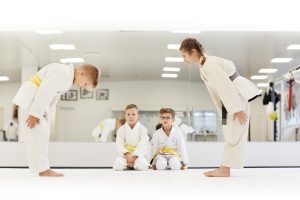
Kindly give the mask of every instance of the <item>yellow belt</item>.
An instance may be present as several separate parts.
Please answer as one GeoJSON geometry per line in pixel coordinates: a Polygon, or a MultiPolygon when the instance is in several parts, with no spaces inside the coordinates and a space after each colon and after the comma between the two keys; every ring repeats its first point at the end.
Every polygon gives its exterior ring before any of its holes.
{"type": "Polygon", "coordinates": [[[136,147],[137,146],[125,145],[125,147],[132,155],[134,151],[135,151],[136,147]]]}
{"type": "Polygon", "coordinates": [[[104,121],[100,122],[98,126],[102,129],[104,128],[104,121]]]}
{"type": "Polygon", "coordinates": [[[180,161],[181,161],[181,159],[177,152],[177,149],[175,148],[164,147],[160,149],[159,149],[155,155],[154,156],[152,160],[154,160],[157,156],[159,154],[164,154],[168,153],[174,156],[180,161]]]}
{"type": "Polygon", "coordinates": [[[40,77],[36,74],[32,76],[30,80],[32,82],[38,87],[39,87],[42,81],[40,77]]]}

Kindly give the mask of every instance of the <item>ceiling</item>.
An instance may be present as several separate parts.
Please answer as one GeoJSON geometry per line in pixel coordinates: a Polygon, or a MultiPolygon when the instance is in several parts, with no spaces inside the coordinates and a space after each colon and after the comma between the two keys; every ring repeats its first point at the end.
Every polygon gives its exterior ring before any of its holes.
{"type": "Polygon", "coordinates": [[[291,44],[300,44],[300,32],[221,32],[205,31],[198,34],[187,34],[173,33],[165,31],[67,31],[62,34],[56,35],[38,35],[37,33],[28,31],[29,32],[0,32],[0,75],[5,75],[10,77],[10,82],[20,82],[21,78],[21,68],[32,61],[41,67],[53,62],[59,62],[60,58],[71,57],[83,57],[86,63],[91,63],[96,64],[102,68],[103,72],[103,81],[158,80],[166,80],[161,77],[162,67],[180,67],[181,69],[176,80],[181,81],[186,81],[190,80],[196,82],[200,81],[199,73],[197,66],[189,66],[183,63],[166,63],[163,59],[167,56],[181,56],[177,50],[171,50],[167,49],[167,44],[179,44],[185,37],[194,37],[201,41],[207,53],[213,55],[223,57],[233,61],[241,74],[248,78],[252,75],[257,75],[260,68],[277,68],[279,72],[269,77],[268,81],[285,73],[292,67],[298,66],[300,62],[300,50],[286,50],[286,47],[291,44]],[[75,44],[76,50],[68,50],[53,51],[47,46],[54,43],[75,44]],[[269,61],[275,57],[292,57],[293,61],[286,64],[274,64],[269,61]]]}

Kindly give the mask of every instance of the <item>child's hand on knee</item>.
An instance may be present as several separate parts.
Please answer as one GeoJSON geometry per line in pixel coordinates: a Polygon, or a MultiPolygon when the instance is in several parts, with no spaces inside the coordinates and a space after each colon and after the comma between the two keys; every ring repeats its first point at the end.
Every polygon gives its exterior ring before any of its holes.
{"type": "Polygon", "coordinates": [[[134,163],[135,160],[131,153],[128,152],[124,154],[128,163],[134,163]]]}

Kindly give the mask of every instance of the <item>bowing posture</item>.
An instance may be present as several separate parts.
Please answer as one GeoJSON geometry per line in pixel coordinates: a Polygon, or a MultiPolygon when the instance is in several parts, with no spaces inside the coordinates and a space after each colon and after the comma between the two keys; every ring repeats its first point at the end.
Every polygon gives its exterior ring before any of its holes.
{"type": "Polygon", "coordinates": [[[84,64],[78,68],[74,68],[73,65],[69,65],[54,63],[46,66],[32,76],[30,80],[23,84],[17,93],[13,100],[13,103],[19,106],[23,115],[19,120],[24,130],[22,130],[25,144],[29,169],[34,173],[43,176],[63,176],[63,174],[54,171],[50,169],[48,155],[48,148],[50,136],[50,108],[58,102],[60,95],[69,91],[73,84],[80,87],[93,88],[97,86],[100,76],[100,72],[96,66],[88,64],[84,64]]]}
{"type": "Polygon", "coordinates": [[[180,52],[186,63],[197,64],[199,68],[201,78],[204,82],[215,105],[220,116],[222,116],[222,125],[225,142],[225,147],[223,161],[219,168],[215,170],[206,172],[205,175],[211,177],[217,177],[230,176],[230,168],[242,168],[244,164],[245,147],[246,145],[249,127],[250,106],[249,102],[261,95],[256,85],[247,79],[239,75],[233,62],[219,57],[206,55],[202,46],[196,39],[188,38],[181,43],[180,52]]]}

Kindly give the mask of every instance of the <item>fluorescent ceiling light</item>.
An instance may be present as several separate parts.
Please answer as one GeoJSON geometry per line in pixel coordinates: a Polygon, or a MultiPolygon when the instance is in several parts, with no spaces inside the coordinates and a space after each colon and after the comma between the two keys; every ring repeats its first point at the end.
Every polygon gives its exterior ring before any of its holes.
{"type": "Polygon", "coordinates": [[[274,58],[270,61],[273,63],[287,63],[291,61],[293,59],[291,58],[274,58]]]}
{"type": "Polygon", "coordinates": [[[178,30],[174,30],[176,31],[171,31],[171,33],[182,33],[193,34],[197,34],[201,33],[201,31],[189,30],[191,31],[178,30]]]}
{"type": "Polygon", "coordinates": [[[181,57],[166,57],[165,60],[165,62],[182,62],[185,60],[181,57]]]}
{"type": "Polygon", "coordinates": [[[259,73],[274,73],[278,71],[277,69],[273,69],[269,68],[271,69],[267,68],[263,68],[259,70],[259,73]]]}
{"type": "Polygon", "coordinates": [[[70,44],[50,44],[49,47],[50,49],[55,50],[73,50],[77,48],[73,45],[71,44],[70,44]]]}
{"type": "Polygon", "coordinates": [[[300,44],[293,44],[291,45],[290,45],[286,48],[289,50],[300,50],[300,44]]]}
{"type": "Polygon", "coordinates": [[[0,76],[0,81],[9,81],[10,80],[9,77],[5,76],[0,76]]]}
{"type": "Polygon", "coordinates": [[[255,75],[250,77],[252,78],[250,79],[255,80],[263,80],[268,78],[268,76],[264,75],[255,75]]]}
{"type": "Polygon", "coordinates": [[[162,74],[161,77],[166,78],[176,78],[179,76],[176,74],[170,74],[164,73],[166,74],[162,74]]]}
{"type": "Polygon", "coordinates": [[[167,48],[170,49],[174,50],[172,49],[176,50],[179,50],[180,46],[180,44],[168,44],[167,48]]]}
{"type": "Polygon", "coordinates": [[[269,83],[258,83],[257,86],[260,87],[268,87],[269,85],[269,83]]]}
{"type": "Polygon", "coordinates": [[[163,71],[179,72],[180,70],[180,68],[174,67],[165,67],[164,66],[163,71]]]}
{"type": "Polygon", "coordinates": [[[61,59],[60,62],[65,63],[80,63],[84,62],[84,59],[82,58],[63,58],[65,59],[61,59]]]}
{"type": "Polygon", "coordinates": [[[35,32],[42,35],[55,34],[61,34],[64,32],[60,30],[40,30],[35,32]]]}

